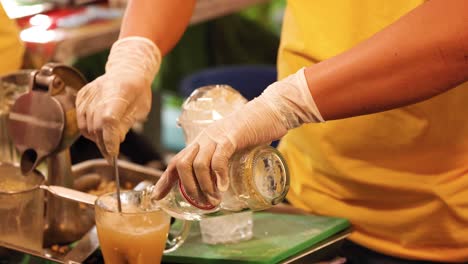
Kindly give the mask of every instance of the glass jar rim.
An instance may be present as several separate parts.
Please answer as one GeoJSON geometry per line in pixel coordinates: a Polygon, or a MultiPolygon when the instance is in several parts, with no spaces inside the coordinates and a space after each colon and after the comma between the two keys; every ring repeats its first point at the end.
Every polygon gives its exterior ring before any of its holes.
{"type": "MultiPolygon", "coordinates": [[[[117,193],[116,191],[112,191],[114,192],[109,192],[98,196],[95,202],[95,208],[104,211],[108,213],[112,213],[124,215],[135,215],[153,213],[163,211],[163,210],[160,206],[155,203],[151,201],[150,202],[151,207],[148,209],[143,210],[139,210],[135,212],[129,212],[121,211],[123,212],[118,212],[117,207],[113,208],[110,208],[104,204],[103,199],[105,199],[109,197],[115,198],[117,193]]],[[[138,194],[141,198],[141,194],[145,191],[125,190],[124,191],[120,191],[120,196],[130,194],[138,194]]],[[[116,198],[114,202],[117,202],[116,198]]],[[[136,208],[140,209],[139,207],[136,208]]]]}

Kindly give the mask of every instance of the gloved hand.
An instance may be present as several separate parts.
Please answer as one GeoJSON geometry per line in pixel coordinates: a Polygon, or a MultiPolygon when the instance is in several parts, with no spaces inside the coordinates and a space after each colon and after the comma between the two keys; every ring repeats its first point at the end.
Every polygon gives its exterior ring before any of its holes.
{"type": "Polygon", "coordinates": [[[179,178],[187,195],[193,200],[203,204],[208,202],[216,206],[220,201],[220,191],[226,191],[229,186],[228,169],[228,162],[231,156],[237,151],[250,146],[266,144],[285,135],[287,131],[304,123],[317,122],[325,122],[317,108],[309,90],[303,68],[296,73],[271,85],[257,98],[247,103],[243,108],[212,124],[205,129],[194,139],[192,143],[180,152],[171,160],[153,192],[153,198],[162,199],[170,190],[179,178]]]}
{"type": "Polygon", "coordinates": [[[108,159],[118,155],[120,143],[124,140],[126,134],[136,121],[146,118],[151,106],[151,84],[160,66],[161,54],[158,48],[151,40],[141,37],[129,37],[118,40],[112,47],[106,66],[106,73],[79,90],[76,101],[78,125],[82,134],[96,143],[104,157],[108,159]]]}

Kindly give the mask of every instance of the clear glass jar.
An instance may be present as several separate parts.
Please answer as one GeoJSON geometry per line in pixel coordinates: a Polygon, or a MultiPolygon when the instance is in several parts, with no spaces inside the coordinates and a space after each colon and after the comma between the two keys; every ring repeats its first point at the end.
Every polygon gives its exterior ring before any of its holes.
{"type": "Polygon", "coordinates": [[[198,135],[201,131],[214,122],[223,118],[231,113],[240,109],[247,103],[247,99],[243,97],[240,93],[233,88],[227,85],[209,85],[197,89],[183,102],[181,114],[177,120],[177,125],[183,129],[185,140],[187,144],[191,143],[198,135]]]}
{"type": "Polygon", "coordinates": [[[186,195],[180,183],[175,185],[168,195],[158,202],[159,206],[172,216],[178,218],[188,220],[201,220],[202,218],[221,215],[248,210],[257,211],[269,208],[283,200],[289,189],[289,174],[287,166],[281,154],[273,147],[262,145],[235,153],[229,163],[229,173],[230,185],[227,191],[222,194],[221,202],[218,206],[214,206],[208,203],[202,204],[192,200],[186,195]]]}

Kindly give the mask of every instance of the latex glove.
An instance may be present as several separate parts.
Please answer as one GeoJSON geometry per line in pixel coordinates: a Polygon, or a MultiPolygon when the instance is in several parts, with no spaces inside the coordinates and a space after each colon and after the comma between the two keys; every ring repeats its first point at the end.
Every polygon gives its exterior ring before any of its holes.
{"type": "Polygon", "coordinates": [[[187,195],[193,200],[203,204],[209,203],[213,205],[220,204],[220,191],[225,191],[229,188],[228,167],[228,161],[235,152],[244,148],[255,145],[266,144],[285,135],[287,131],[304,123],[317,122],[324,122],[323,118],[317,108],[307,85],[303,68],[296,73],[271,85],[257,98],[249,102],[240,110],[212,124],[205,129],[194,139],[192,143],[180,152],[171,160],[153,192],[153,198],[161,199],[169,192],[171,187],[180,179],[187,195]]]}
{"type": "Polygon", "coordinates": [[[160,66],[161,56],[159,49],[151,40],[140,37],[128,37],[119,40],[113,44],[106,66],[106,73],[79,90],[76,101],[78,125],[82,134],[96,143],[104,157],[108,159],[118,155],[120,143],[124,140],[126,134],[136,121],[145,119],[151,107],[151,84],[160,66]]]}

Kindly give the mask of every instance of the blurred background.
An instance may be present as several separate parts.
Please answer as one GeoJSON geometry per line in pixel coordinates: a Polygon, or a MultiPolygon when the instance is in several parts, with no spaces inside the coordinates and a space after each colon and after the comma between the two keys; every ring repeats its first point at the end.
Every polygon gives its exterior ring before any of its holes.
{"type": "MultiPolygon", "coordinates": [[[[164,158],[184,147],[183,131],[176,124],[184,98],[188,97],[195,88],[211,84],[227,84],[238,90],[249,100],[260,94],[267,85],[276,80],[276,59],[283,14],[286,0],[241,0],[237,1],[223,0],[199,0],[192,18],[190,26],[179,43],[164,59],[160,72],[153,83],[153,107],[147,121],[136,125],[128,135],[121,148],[123,156],[136,163],[164,167],[164,158]]],[[[96,1],[91,0],[0,0],[7,17],[14,21],[18,28],[19,39],[24,46],[22,69],[36,69],[48,62],[60,62],[77,68],[89,82],[104,73],[104,69],[110,47],[117,38],[126,2],[122,0],[96,1]]],[[[72,147],[72,157],[73,163],[100,157],[95,144],[81,137],[72,147]]],[[[0,30],[0,40],[11,35],[11,30],[0,30]]]]}

